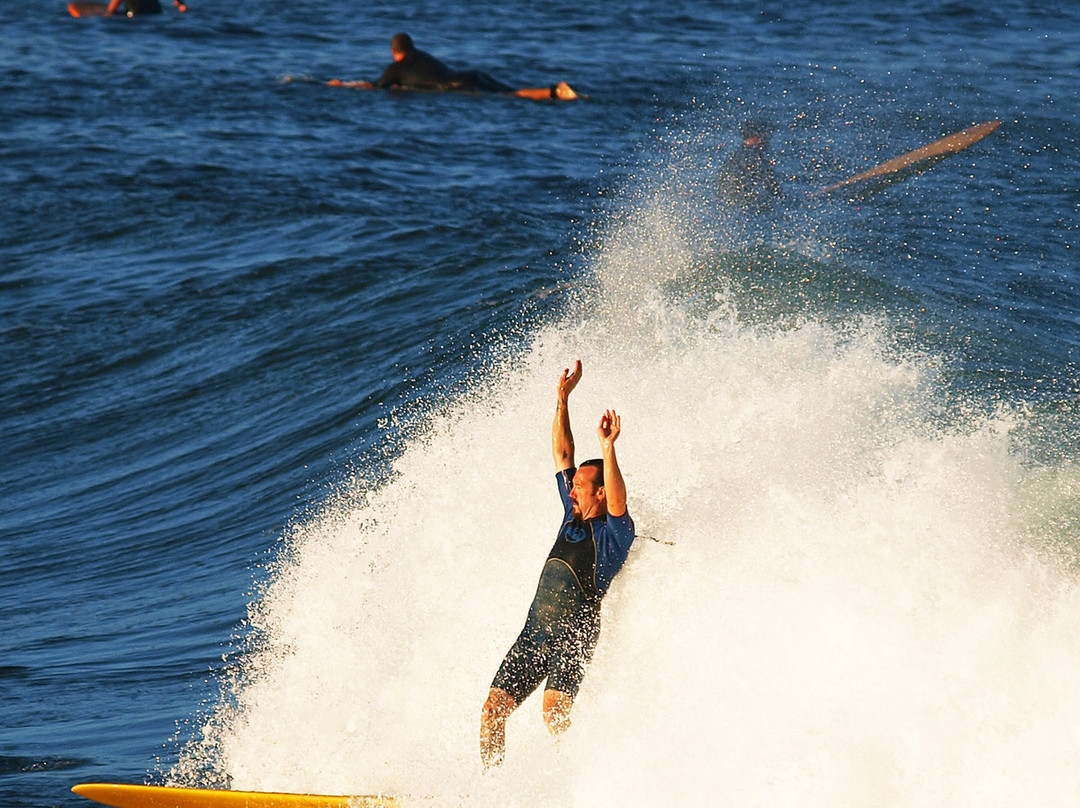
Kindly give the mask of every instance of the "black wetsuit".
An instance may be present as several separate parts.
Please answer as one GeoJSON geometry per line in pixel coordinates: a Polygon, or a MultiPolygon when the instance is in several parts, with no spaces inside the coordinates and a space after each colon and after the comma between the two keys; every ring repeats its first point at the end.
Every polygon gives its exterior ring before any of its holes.
{"type": "Polygon", "coordinates": [[[780,186],[772,160],[766,154],[764,144],[760,142],[755,144],[743,145],[733,153],[720,171],[718,176],[720,199],[729,206],[749,212],[762,213],[770,211],[781,194],[780,186]]]}
{"type": "Polygon", "coordinates": [[[600,603],[611,581],[623,564],[634,538],[634,524],[628,513],[618,517],[609,516],[585,520],[573,516],[569,490],[575,470],[569,469],[558,474],[559,489],[564,505],[564,521],[546,562],[524,627],[499,669],[491,685],[505,691],[519,704],[546,679],[546,688],[575,697],[600,634],[600,603]]]}
{"type": "Polygon", "coordinates": [[[158,14],[164,12],[158,0],[124,0],[123,7],[129,15],[154,14],[158,14]]]}
{"type": "Polygon", "coordinates": [[[404,89],[473,92],[512,92],[513,88],[498,81],[486,73],[479,71],[454,71],[430,54],[419,50],[411,50],[402,60],[391,63],[373,86],[380,88],[389,88],[396,87],[404,89]]]}

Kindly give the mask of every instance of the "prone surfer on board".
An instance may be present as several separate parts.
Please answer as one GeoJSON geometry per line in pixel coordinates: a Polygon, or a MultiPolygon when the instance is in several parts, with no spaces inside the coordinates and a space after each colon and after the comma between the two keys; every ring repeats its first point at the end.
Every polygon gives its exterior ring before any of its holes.
{"type": "MultiPolygon", "coordinates": [[[[74,17],[80,17],[97,16],[110,17],[118,14],[129,17],[151,14],[160,14],[163,10],[159,0],[111,0],[107,3],[89,2],[82,0],[75,0],[68,5],[68,12],[74,17]]],[[[187,12],[187,5],[181,0],[173,0],[174,4],[178,11],[187,12]]]]}
{"type": "Polygon", "coordinates": [[[572,100],[580,97],[565,81],[548,87],[515,89],[480,71],[454,71],[433,56],[416,48],[408,33],[398,33],[391,40],[392,62],[377,81],[344,81],[340,79],[333,79],[327,82],[329,86],[365,89],[386,89],[397,88],[409,90],[446,91],[507,94],[534,100],[572,100]]]}
{"type": "Polygon", "coordinates": [[[583,375],[580,360],[572,371],[564,370],[557,387],[557,405],[552,428],[552,446],[558,489],[564,508],[564,517],[555,542],[544,565],[525,626],[504,659],[493,680],[481,714],[480,749],[484,769],[502,763],[505,751],[505,724],[510,714],[546,679],[543,701],[543,718],[551,734],[556,737],[569,727],[571,708],[599,635],[601,600],[624,563],[635,536],[634,524],[627,510],[625,483],[616,458],[615,443],[621,431],[621,419],[614,410],[606,410],[596,429],[603,457],[574,466],[574,441],[570,425],[567,399],[583,375]]]}

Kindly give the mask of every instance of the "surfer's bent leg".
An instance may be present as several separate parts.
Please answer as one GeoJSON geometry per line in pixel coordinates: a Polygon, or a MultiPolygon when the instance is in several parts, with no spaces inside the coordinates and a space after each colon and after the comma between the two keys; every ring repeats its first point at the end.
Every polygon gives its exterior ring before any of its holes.
{"type": "Polygon", "coordinates": [[[505,723],[510,713],[532,693],[548,675],[548,660],[547,637],[530,615],[522,631],[504,658],[491,684],[488,697],[482,709],[480,741],[482,763],[485,769],[498,765],[502,762],[505,750],[505,723]]]}
{"type": "Polygon", "coordinates": [[[552,639],[553,652],[550,656],[549,669],[543,703],[543,718],[551,735],[556,738],[569,728],[571,710],[600,635],[600,608],[585,605],[581,607],[570,627],[564,629],[552,639]]]}
{"type": "Polygon", "coordinates": [[[543,719],[551,735],[556,738],[568,729],[570,725],[570,715],[573,704],[573,696],[554,689],[545,689],[543,699],[543,719]]]}
{"type": "Polygon", "coordinates": [[[513,697],[500,688],[492,687],[482,709],[480,736],[480,747],[482,764],[485,770],[502,763],[505,753],[505,722],[517,705],[513,697]]]}

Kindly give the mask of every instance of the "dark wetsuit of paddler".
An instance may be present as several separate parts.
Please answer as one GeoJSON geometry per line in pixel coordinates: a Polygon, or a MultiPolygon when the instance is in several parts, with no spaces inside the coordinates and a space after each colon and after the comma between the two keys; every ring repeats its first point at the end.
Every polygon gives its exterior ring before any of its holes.
{"type": "Polygon", "coordinates": [[[498,81],[486,73],[479,71],[454,71],[433,56],[416,48],[408,34],[396,34],[390,43],[396,59],[386,69],[381,77],[374,83],[375,87],[384,89],[395,87],[414,90],[449,90],[467,92],[514,92],[513,88],[498,81]]]}
{"type": "Polygon", "coordinates": [[[122,7],[126,9],[129,14],[134,15],[162,13],[163,10],[159,0],[123,0],[122,7]]]}

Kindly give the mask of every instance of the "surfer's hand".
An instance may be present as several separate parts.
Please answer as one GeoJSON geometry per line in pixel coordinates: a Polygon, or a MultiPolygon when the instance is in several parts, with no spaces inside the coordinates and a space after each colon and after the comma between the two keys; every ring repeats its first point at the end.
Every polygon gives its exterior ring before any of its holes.
{"type": "Polygon", "coordinates": [[[597,431],[598,436],[602,449],[607,450],[615,441],[618,437],[621,431],[621,417],[613,410],[606,410],[604,414],[601,416],[597,431]]]}
{"type": "Polygon", "coordinates": [[[558,393],[561,398],[565,398],[569,396],[580,380],[582,376],[582,365],[580,360],[577,360],[573,372],[568,368],[563,371],[558,383],[558,393]]]}

